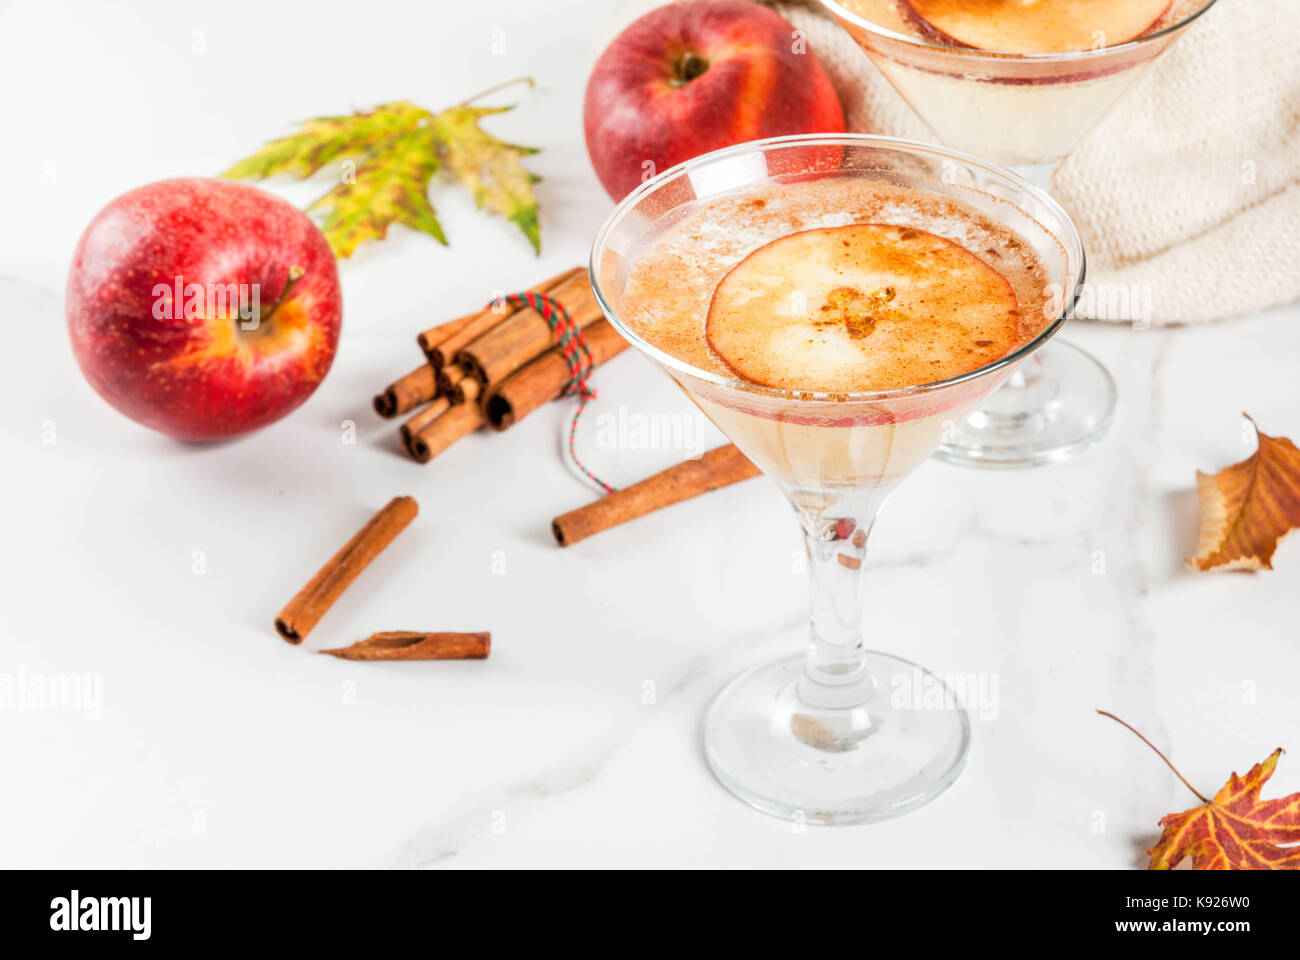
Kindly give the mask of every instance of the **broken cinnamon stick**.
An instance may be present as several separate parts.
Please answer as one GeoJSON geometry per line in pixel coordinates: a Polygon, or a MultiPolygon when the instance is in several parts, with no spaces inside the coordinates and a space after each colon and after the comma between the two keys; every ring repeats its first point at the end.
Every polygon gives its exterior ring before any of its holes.
{"type": "MultiPolygon", "coordinates": [[[[572,374],[562,348],[555,346],[517,371],[506,377],[484,397],[483,405],[487,422],[494,431],[505,430],[539,407],[556,398],[570,381],[572,374]]],[[[628,343],[606,319],[594,323],[583,332],[593,368],[608,361],[628,347],[628,343]]],[[[478,383],[473,378],[466,378],[461,384],[478,383]]]]}
{"type": "MultiPolygon", "coordinates": [[[[493,328],[518,311],[520,307],[501,300],[492,303],[484,309],[465,318],[468,322],[449,336],[438,338],[427,337],[432,331],[426,331],[417,338],[429,361],[436,371],[449,365],[459,351],[480,336],[493,328]]],[[[531,288],[532,292],[548,292],[575,274],[587,272],[581,267],[573,267],[531,288]]]]}
{"type": "Polygon", "coordinates": [[[417,413],[401,425],[400,432],[402,441],[405,448],[410,452],[414,436],[431,424],[451,407],[450,397],[437,397],[429,404],[417,411],[417,413]]]}
{"type": "Polygon", "coordinates": [[[476,402],[453,405],[412,437],[407,448],[413,458],[422,463],[427,463],[458,440],[472,432],[484,423],[483,411],[476,402]]]}
{"type": "Polygon", "coordinates": [[[287,641],[295,644],[300,643],[343,592],[371,562],[416,516],[418,509],[416,501],[407,495],[394,498],[368,521],[316,574],[281,611],[275,622],[276,631],[287,641]]]}
{"type": "Polygon", "coordinates": [[[404,414],[429,401],[437,394],[437,388],[434,372],[428,363],[424,363],[388,386],[383,392],[374,397],[374,408],[381,417],[390,418],[404,414]]]}
{"type": "Polygon", "coordinates": [[[595,534],[668,506],[758,475],[759,471],[734,445],[728,444],[709,451],[696,460],[688,460],[629,487],[610,493],[601,499],[556,518],[551,525],[557,543],[562,547],[570,546],[595,534]]]}
{"type": "MultiPolygon", "coordinates": [[[[492,386],[553,346],[557,340],[543,316],[531,307],[518,311],[471,342],[455,355],[455,360],[482,384],[492,386]]],[[[583,330],[603,317],[585,270],[580,270],[547,292],[565,307],[576,327],[583,330]]]]}
{"type": "Polygon", "coordinates": [[[366,639],[343,648],[324,649],[317,652],[348,660],[365,661],[486,659],[490,651],[490,632],[460,633],[453,632],[431,633],[407,631],[377,632],[366,639]]]}

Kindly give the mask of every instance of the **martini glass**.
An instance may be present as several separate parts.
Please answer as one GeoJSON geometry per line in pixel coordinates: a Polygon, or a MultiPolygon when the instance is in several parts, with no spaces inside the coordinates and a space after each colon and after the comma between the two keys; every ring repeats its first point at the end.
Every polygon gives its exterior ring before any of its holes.
{"type": "MultiPolygon", "coordinates": [[[[1147,68],[1217,0],[1173,0],[1169,24],[1128,42],[1106,47],[1103,33],[1095,34],[1096,49],[1044,54],[1006,53],[935,43],[903,32],[905,17],[893,0],[821,0],[942,143],[1002,163],[1047,192],[1058,164],[1144,76],[1147,68]],[[877,23],[862,14],[874,11],[877,23]]],[[[941,459],[965,465],[1020,467],[1065,460],[1096,446],[1112,424],[1117,398],[1115,383],[1102,365],[1082,349],[1058,340],[1033,358],[948,435],[938,452],[941,459]]]]}
{"type": "MultiPolygon", "coordinates": [[[[722,690],[707,712],[703,736],[708,763],[723,784],[749,804],[772,815],[834,825],[896,817],[933,799],[958,777],[966,758],[971,733],[966,713],[941,679],[900,656],[867,650],[864,623],[864,559],[877,512],[899,483],[937,449],[947,427],[963,418],[1055,333],[1076,301],[1084,275],[1083,246],[1069,217],[1048,195],[1015,174],[946,148],[866,135],[817,135],[756,141],[695,158],[645,183],[620,203],[595,240],[591,263],[592,284],[605,315],[627,340],[663,369],[713,421],[784,492],[805,534],[811,585],[811,623],[805,652],[744,673],[722,690]],[[981,368],[946,380],[881,391],[832,394],[770,388],[700,369],[646,341],[623,316],[628,277],[666,230],[712,198],[756,188],[796,189],[812,179],[863,178],[958,200],[1029,244],[1042,266],[1046,282],[1061,292],[1032,341],[981,368]]],[[[716,230],[750,230],[743,215],[716,230]]]]}

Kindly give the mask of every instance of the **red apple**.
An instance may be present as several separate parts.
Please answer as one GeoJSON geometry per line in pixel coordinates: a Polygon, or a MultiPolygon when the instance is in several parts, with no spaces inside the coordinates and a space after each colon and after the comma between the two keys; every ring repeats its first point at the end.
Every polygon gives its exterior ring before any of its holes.
{"type": "Polygon", "coordinates": [[[930,40],[949,45],[1012,53],[1041,53],[1086,50],[1095,46],[1099,36],[1108,47],[1140,37],[1159,21],[1171,6],[1171,0],[905,0],[901,9],[930,40]]]}
{"type": "Polygon", "coordinates": [[[279,198],[249,185],[212,179],[176,179],[149,184],[118,197],[93,219],[75,251],[67,288],[67,318],[74,352],[84,375],[97,392],[122,413],[144,425],[185,441],[209,441],[249,432],[283,417],[309,398],[333,363],[341,326],[341,296],[335,260],[323,235],[306,215],[279,198]]]}
{"type": "Polygon", "coordinates": [[[593,69],[585,94],[584,123],[588,150],[594,169],[611,198],[619,200],[644,180],[694,156],[737,143],[774,136],[817,132],[839,133],[845,130],[842,108],[825,70],[791,25],[774,12],[746,0],[692,0],[655,9],[626,28],[603,53],[593,69]]]}

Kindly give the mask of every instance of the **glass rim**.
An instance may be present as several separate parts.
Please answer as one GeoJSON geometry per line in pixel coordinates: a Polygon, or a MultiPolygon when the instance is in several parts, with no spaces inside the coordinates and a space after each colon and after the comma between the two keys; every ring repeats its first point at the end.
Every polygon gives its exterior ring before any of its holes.
{"type": "Polygon", "coordinates": [[[871,22],[860,15],[844,8],[838,0],[817,0],[836,17],[850,22],[868,33],[919,48],[972,59],[986,59],[1040,63],[1067,62],[1096,58],[1137,48],[1173,33],[1189,25],[1217,4],[1218,0],[1210,0],[1193,14],[1153,33],[1145,34],[1120,44],[1093,49],[1036,53],[995,51],[941,44],[898,33],[871,22]]]}
{"type": "Polygon", "coordinates": [[[1072,312],[1082,292],[1086,274],[1086,252],[1073,220],[1049,194],[1013,171],[961,151],[907,139],[865,134],[799,134],[750,141],[703,154],[685,161],[642,183],[618,203],[601,227],[593,243],[588,265],[589,281],[602,312],[620,334],[641,352],[669,370],[722,387],[769,398],[801,402],[868,402],[921,395],[954,387],[986,376],[1025,358],[1054,336],[1072,312]],[[601,287],[597,269],[597,255],[606,248],[608,235],[623,216],[646,196],[689,171],[730,156],[750,152],[764,153],[775,146],[877,146],[913,154],[928,154],[969,164],[1002,178],[1028,192],[1068,226],[1079,255],[1078,278],[1071,295],[1063,298],[1059,315],[1032,338],[1013,351],[971,371],[938,381],[870,391],[822,391],[773,387],[703,370],[649,343],[623,321],[601,287]]]}

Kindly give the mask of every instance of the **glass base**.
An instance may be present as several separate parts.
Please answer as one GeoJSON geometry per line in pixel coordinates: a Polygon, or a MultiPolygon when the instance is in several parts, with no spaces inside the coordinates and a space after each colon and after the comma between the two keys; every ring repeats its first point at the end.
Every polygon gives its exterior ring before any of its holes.
{"type": "Polygon", "coordinates": [[[985,399],[979,408],[948,437],[935,455],[948,462],[968,466],[1023,467],[1062,461],[1081,454],[1098,444],[1112,424],[1117,401],[1116,384],[1103,366],[1086,351],[1056,339],[1025,361],[1011,379],[985,399]]]}
{"type": "Polygon", "coordinates": [[[954,782],[965,764],[970,740],[970,724],[955,696],[937,677],[911,662],[882,653],[867,652],[868,686],[864,689],[810,684],[804,673],[805,657],[797,656],[750,670],[727,685],[714,700],[704,720],[704,747],[711,770],[730,791],[758,810],[786,819],[820,824],[854,824],[894,818],[926,804],[954,782]]]}

